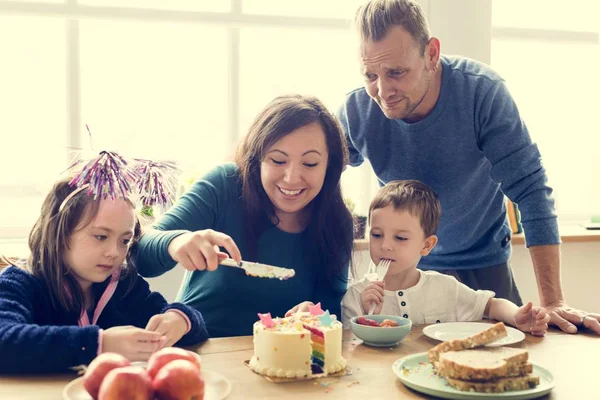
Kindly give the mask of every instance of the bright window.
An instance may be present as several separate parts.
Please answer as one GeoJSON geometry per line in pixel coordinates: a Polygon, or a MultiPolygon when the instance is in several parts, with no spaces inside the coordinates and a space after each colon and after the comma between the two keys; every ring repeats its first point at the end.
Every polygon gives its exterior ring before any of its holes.
{"type": "Polygon", "coordinates": [[[537,29],[571,31],[597,31],[599,26],[600,4],[597,0],[572,0],[568,1],[560,0],[493,0],[493,6],[492,17],[494,26],[498,26],[529,29],[537,29]]]}
{"type": "MultiPolygon", "coordinates": [[[[0,75],[0,109],[7,110],[0,119],[4,165],[0,179],[0,240],[9,238],[24,239],[38,215],[42,197],[75,155],[82,151],[86,156],[101,149],[115,150],[126,156],[176,160],[184,171],[181,183],[187,184],[214,166],[231,158],[239,138],[245,134],[253,118],[276,95],[293,92],[316,95],[335,113],[347,92],[362,85],[350,19],[361,0],[289,2],[259,0],[212,1],[83,0],[26,2],[17,3],[0,0],[0,39],[0,51],[6,55],[0,75]],[[87,137],[86,123],[92,132],[92,141],[87,137]]],[[[362,189],[371,183],[369,166],[345,172],[343,180],[346,195],[355,198],[358,208],[365,208],[370,194],[362,189]]]]}
{"type": "Polygon", "coordinates": [[[275,15],[302,17],[321,18],[326,17],[352,19],[358,7],[366,1],[364,0],[313,0],[293,1],[271,0],[243,0],[242,5],[243,11],[252,14],[275,15]]]}
{"type": "Polygon", "coordinates": [[[80,27],[81,61],[81,122],[90,126],[95,149],[113,149],[129,157],[176,160],[183,169],[193,168],[201,164],[216,165],[223,160],[232,145],[228,133],[227,109],[228,101],[228,75],[227,30],[222,27],[204,27],[195,25],[129,21],[83,20],[80,27]]]}
{"type": "Polygon", "coordinates": [[[65,20],[61,18],[51,18],[7,16],[0,15],[0,51],[3,56],[0,71],[0,109],[2,113],[0,120],[0,147],[2,151],[2,166],[0,170],[0,237],[25,237],[38,215],[42,199],[48,189],[48,185],[65,166],[67,161],[66,147],[67,143],[66,129],[67,117],[65,110],[66,98],[66,79],[65,20]]]}
{"type": "Polygon", "coordinates": [[[213,1],[205,0],[119,0],[78,0],[81,4],[86,5],[108,7],[137,8],[184,11],[222,12],[230,10],[230,1],[224,0],[213,1]]]}
{"type": "Polygon", "coordinates": [[[597,118],[600,108],[598,97],[600,90],[600,45],[598,40],[600,11],[600,3],[594,0],[575,1],[570,3],[555,1],[532,1],[494,0],[493,8],[492,66],[505,78],[533,139],[539,146],[557,204],[557,211],[560,219],[589,219],[590,215],[600,213],[600,158],[597,153],[600,148],[600,125],[597,118]]]}
{"type": "Polygon", "coordinates": [[[240,68],[240,106],[242,131],[245,132],[258,112],[263,108],[265,104],[278,95],[288,93],[310,94],[319,98],[334,113],[344,100],[344,94],[362,85],[358,60],[352,35],[345,31],[313,31],[304,29],[248,28],[240,31],[240,57],[242,68],[240,68]],[[331,56],[333,48],[336,54],[335,61],[331,56]],[[302,45],[309,42],[310,46],[302,45]]]}

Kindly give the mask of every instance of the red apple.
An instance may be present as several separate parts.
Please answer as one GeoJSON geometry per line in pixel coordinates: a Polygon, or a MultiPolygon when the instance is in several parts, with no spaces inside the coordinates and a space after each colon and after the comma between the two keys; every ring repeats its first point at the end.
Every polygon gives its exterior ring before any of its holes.
{"type": "Polygon", "coordinates": [[[91,362],[87,368],[83,378],[83,386],[93,399],[97,399],[101,384],[106,375],[112,370],[117,368],[129,366],[131,362],[125,357],[116,353],[106,352],[108,353],[103,353],[98,356],[91,362]]]}
{"type": "Polygon", "coordinates": [[[204,397],[205,384],[200,372],[195,364],[187,360],[175,360],[170,362],[160,369],[153,381],[153,388],[158,398],[162,400],[202,400],[204,397]]]}
{"type": "Polygon", "coordinates": [[[182,359],[183,360],[187,360],[193,363],[199,371],[201,368],[198,356],[191,352],[177,347],[167,347],[152,354],[148,361],[147,368],[150,378],[154,379],[160,369],[165,365],[174,360],[182,359]]]}
{"type": "Polygon", "coordinates": [[[107,374],[100,387],[99,396],[99,400],[121,400],[125,399],[132,400],[153,400],[153,395],[152,382],[147,372],[144,368],[137,366],[129,366],[115,369],[114,369],[107,374]]]}

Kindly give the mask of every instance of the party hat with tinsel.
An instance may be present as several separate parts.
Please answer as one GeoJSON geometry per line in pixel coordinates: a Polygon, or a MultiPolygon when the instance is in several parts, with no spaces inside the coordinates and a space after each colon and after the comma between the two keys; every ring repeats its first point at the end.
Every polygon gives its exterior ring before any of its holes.
{"type": "Polygon", "coordinates": [[[164,211],[173,204],[177,185],[179,170],[174,162],[164,161],[166,162],[158,162],[150,160],[136,159],[137,164],[133,167],[138,176],[137,187],[139,193],[142,206],[147,209],[155,205],[159,207],[164,211]]]}
{"type": "MultiPolygon", "coordinates": [[[[79,188],[87,187],[86,193],[97,198],[105,199],[109,197],[113,200],[118,197],[127,198],[131,195],[132,189],[136,186],[139,176],[133,167],[131,167],[125,159],[114,151],[101,151],[97,157],[90,160],[75,174],[69,183],[70,186],[76,186],[79,188]]],[[[82,159],[72,165],[68,170],[74,170],[84,163],[82,159]]]]}
{"type": "MultiPolygon", "coordinates": [[[[146,214],[152,214],[152,207],[156,205],[165,210],[173,203],[176,190],[177,178],[179,171],[174,162],[163,162],[141,159],[134,159],[131,163],[114,151],[101,151],[98,156],[88,161],[78,160],[67,169],[77,171],[69,182],[70,186],[78,187],[61,205],[61,210],[70,198],[77,193],[86,190],[86,194],[99,198],[105,199],[109,197],[113,200],[118,197],[131,199],[137,193],[141,201],[146,214]]],[[[91,133],[88,129],[91,145],[91,133]]]]}

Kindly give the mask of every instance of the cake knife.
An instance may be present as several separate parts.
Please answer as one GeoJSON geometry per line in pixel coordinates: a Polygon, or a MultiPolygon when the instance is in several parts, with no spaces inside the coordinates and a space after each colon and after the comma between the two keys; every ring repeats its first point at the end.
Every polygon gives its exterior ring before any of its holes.
{"type": "Polygon", "coordinates": [[[230,258],[226,258],[219,261],[219,264],[225,266],[243,269],[247,275],[255,277],[266,278],[273,278],[281,280],[285,280],[294,277],[296,270],[253,262],[243,261],[237,262],[230,258]]]}
{"type": "Polygon", "coordinates": [[[291,278],[295,275],[295,270],[291,269],[264,264],[255,262],[241,261],[239,263],[230,258],[220,260],[220,265],[244,269],[247,275],[262,278],[275,278],[281,280],[285,280],[291,278]]]}

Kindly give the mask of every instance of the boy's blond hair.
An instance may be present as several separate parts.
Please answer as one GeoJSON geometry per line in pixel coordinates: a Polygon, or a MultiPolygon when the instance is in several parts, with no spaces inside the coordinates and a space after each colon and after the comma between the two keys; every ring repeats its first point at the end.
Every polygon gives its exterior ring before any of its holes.
{"type": "Polygon", "coordinates": [[[436,234],[441,213],[441,205],[438,196],[431,187],[417,180],[396,180],[388,183],[380,189],[373,199],[370,205],[368,214],[370,222],[372,210],[385,208],[389,205],[393,205],[394,209],[398,211],[406,210],[412,215],[419,218],[421,226],[426,237],[436,234]]]}

